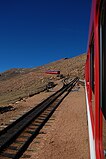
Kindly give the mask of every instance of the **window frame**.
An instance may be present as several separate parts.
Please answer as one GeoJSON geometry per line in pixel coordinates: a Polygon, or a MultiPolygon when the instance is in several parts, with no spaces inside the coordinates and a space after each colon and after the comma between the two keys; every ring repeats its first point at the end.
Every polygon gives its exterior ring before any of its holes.
{"type": "Polygon", "coordinates": [[[100,43],[100,58],[99,56],[100,60],[100,106],[102,110],[103,114],[106,120],[106,82],[105,84],[106,78],[106,68],[105,70],[106,66],[106,44],[105,46],[106,42],[106,0],[104,0],[102,3],[101,7],[100,18],[99,34],[100,40],[99,45],[100,43]]]}
{"type": "Polygon", "coordinates": [[[90,46],[90,83],[92,90],[93,94],[94,92],[94,36],[93,34],[90,46]]]}

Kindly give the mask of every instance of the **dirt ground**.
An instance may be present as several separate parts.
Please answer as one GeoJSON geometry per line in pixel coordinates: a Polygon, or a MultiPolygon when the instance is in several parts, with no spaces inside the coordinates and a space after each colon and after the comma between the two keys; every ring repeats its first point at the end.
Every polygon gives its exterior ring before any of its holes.
{"type": "Polygon", "coordinates": [[[81,85],[79,89],[77,87],[73,89],[73,90],[63,101],[46,124],[40,132],[36,139],[34,139],[32,143],[30,145],[27,150],[21,158],[23,159],[24,158],[29,159],[27,158],[34,159],[87,159],[89,158],[88,137],[87,120],[86,111],[85,94],[84,89],[81,85]]]}
{"type": "Polygon", "coordinates": [[[5,113],[0,114],[0,130],[1,130],[11,123],[12,122],[17,119],[25,113],[30,110],[36,106],[45,99],[54,93],[62,87],[63,85],[61,81],[58,81],[57,84],[58,85],[49,91],[50,92],[45,91],[31,97],[29,97],[26,99],[20,100],[22,101],[17,101],[16,103],[12,104],[11,103],[8,105],[4,107],[5,110],[5,108],[9,111],[3,112],[5,113]]]}
{"type": "MultiPolygon", "coordinates": [[[[88,135],[87,122],[86,111],[85,94],[84,89],[81,85],[79,89],[78,89],[77,85],[63,101],[56,110],[52,116],[40,132],[36,139],[33,140],[33,141],[28,148],[21,158],[21,159],[25,158],[26,159],[88,159],[89,148],[88,147],[88,135]]],[[[19,101],[13,105],[9,104],[13,107],[13,110],[0,114],[0,125],[1,129],[26,112],[48,97],[49,96],[62,87],[62,83],[60,82],[54,89],[49,92],[43,92],[39,94],[29,98],[22,100],[24,101],[19,101]]]]}

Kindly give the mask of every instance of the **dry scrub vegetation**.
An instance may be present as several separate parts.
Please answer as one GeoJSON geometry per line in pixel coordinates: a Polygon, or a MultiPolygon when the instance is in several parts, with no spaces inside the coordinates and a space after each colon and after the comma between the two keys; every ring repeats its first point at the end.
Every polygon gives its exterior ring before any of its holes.
{"type": "Polygon", "coordinates": [[[0,106],[5,105],[11,103],[13,103],[26,97],[31,96],[35,94],[45,90],[47,83],[50,81],[56,82],[58,79],[59,78],[55,75],[49,75],[44,72],[47,70],[60,70],[61,74],[62,74],[66,77],[70,77],[79,76],[82,80],[84,77],[84,71],[86,56],[86,54],[82,54],[82,55],[72,58],[64,58],[54,62],[38,67],[29,69],[12,69],[7,71],[0,74],[0,106]]]}

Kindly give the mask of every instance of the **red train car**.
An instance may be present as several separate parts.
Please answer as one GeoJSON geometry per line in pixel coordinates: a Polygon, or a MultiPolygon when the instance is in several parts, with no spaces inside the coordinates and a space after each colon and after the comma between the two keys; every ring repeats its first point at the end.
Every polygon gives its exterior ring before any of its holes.
{"type": "Polygon", "coordinates": [[[59,70],[49,70],[44,73],[49,74],[58,74],[56,75],[60,74],[60,71],[59,70]]]}
{"type": "Polygon", "coordinates": [[[106,157],[106,83],[106,34],[106,0],[93,0],[92,3],[91,16],[90,21],[89,34],[87,52],[87,57],[85,69],[85,78],[86,84],[85,88],[86,92],[87,112],[88,120],[89,140],[90,155],[89,159],[105,159],[106,157]]]}

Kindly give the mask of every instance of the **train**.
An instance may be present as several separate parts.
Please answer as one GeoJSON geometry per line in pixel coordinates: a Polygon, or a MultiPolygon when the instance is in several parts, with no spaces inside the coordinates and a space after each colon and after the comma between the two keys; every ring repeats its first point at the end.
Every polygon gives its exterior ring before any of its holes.
{"type": "Polygon", "coordinates": [[[60,73],[60,71],[58,70],[48,70],[44,72],[47,74],[55,74],[59,75],[60,73]]]}
{"type": "Polygon", "coordinates": [[[91,14],[90,19],[89,31],[87,49],[87,57],[85,67],[85,91],[86,95],[87,111],[88,124],[89,144],[89,158],[92,159],[106,159],[106,83],[106,33],[106,0],[92,0],[91,14]]]}

